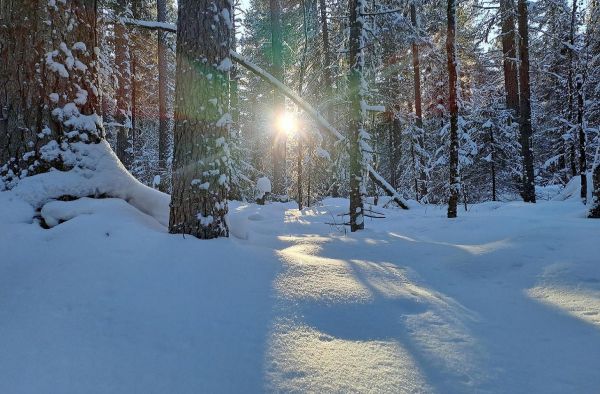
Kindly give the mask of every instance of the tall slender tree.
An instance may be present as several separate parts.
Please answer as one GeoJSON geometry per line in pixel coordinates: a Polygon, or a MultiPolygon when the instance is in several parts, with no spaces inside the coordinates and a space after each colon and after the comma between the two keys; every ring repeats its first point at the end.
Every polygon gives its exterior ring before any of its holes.
{"type": "Polygon", "coordinates": [[[410,14],[414,37],[411,45],[412,53],[414,96],[415,123],[417,135],[417,142],[419,146],[418,158],[417,162],[419,167],[416,195],[418,200],[427,195],[427,175],[425,169],[425,158],[422,153],[425,145],[422,110],[421,80],[420,71],[419,44],[419,27],[415,2],[417,0],[412,0],[410,4],[410,14]]]}
{"type": "Polygon", "coordinates": [[[350,193],[350,227],[353,232],[364,228],[364,205],[363,200],[366,193],[366,168],[367,160],[365,146],[368,135],[364,129],[365,93],[365,82],[363,77],[365,34],[364,19],[365,5],[364,0],[349,0],[349,22],[350,26],[349,49],[349,59],[350,69],[349,80],[350,108],[351,112],[349,125],[350,193]]]}
{"type": "Polygon", "coordinates": [[[130,170],[133,163],[133,150],[131,130],[131,104],[132,100],[131,79],[131,67],[130,44],[128,31],[122,19],[131,16],[129,4],[128,0],[118,0],[116,6],[116,15],[119,16],[114,28],[115,40],[115,61],[118,87],[116,93],[117,109],[115,118],[117,125],[117,140],[116,151],[117,155],[125,167],[130,170]]]}
{"type": "Polygon", "coordinates": [[[503,64],[504,82],[506,98],[506,108],[512,111],[512,116],[518,120],[519,108],[519,94],[516,41],[515,26],[515,7],[514,0],[500,0],[501,26],[501,38],[503,57],[503,64]]]}
{"type": "Polygon", "coordinates": [[[534,170],[532,140],[531,95],[529,67],[529,44],[528,7],[527,0],[518,0],[518,27],[520,40],[519,43],[519,55],[520,61],[519,71],[520,129],[520,138],[522,162],[522,182],[521,193],[524,201],[535,203],[536,201],[534,178],[534,170]]]}
{"type": "MultiPolygon", "coordinates": [[[[169,150],[169,125],[167,113],[167,97],[168,91],[167,80],[168,76],[167,51],[167,33],[162,30],[158,30],[158,93],[159,109],[158,148],[159,154],[158,167],[160,178],[159,190],[164,191],[168,191],[167,165],[169,150]]],[[[167,7],[166,0],[157,0],[157,18],[158,22],[167,22],[167,7]]]]}
{"type": "MultiPolygon", "coordinates": [[[[269,0],[271,29],[271,53],[272,59],[271,71],[272,75],[280,81],[284,83],[283,56],[283,39],[281,7],[280,0],[269,0]]],[[[273,194],[277,195],[281,195],[285,194],[286,166],[286,134],[278,130],[274,125],[278,122],[273,122],[273,142],[272,148],[273,170],[273,194]]],[[[285,97],[278,90],[273,89],[273,112],[276,117],[281,116],[285,111],[285,97]]]]}
{"type": "Polygon", "coordinates": [[[176,94],[175,101],[175,111],[173,191],[171,205],[169,229],[171,233],[190,234],[202,239],[228,236],[229,231],[225,218],[228,209],[227,194],[229,189],[230,157],[227,142],[229,124],[232,118],[228,112],[228,84],[229,72],[232,64],[229,55],[231,40],[231,2],[227,0],[180,0],[178,6],[176,94]]]}
{"type": "Polygon", "coordinates": [[[450,178],[449,182],[450,186],[450,193],[448,203],[448,210],[447,214],[448,218],[455,218],[457,215],[457,206],[461,183],[459,174],[458,161],[459,157],[458,124],[458,100],[457,96],[458,90],[457,71],[456,48],[456,4],[455,0],[448,0],[447,5],[447,32],[446,43],[447,61],[449,84],[449,99],[448,103],[450,115],[450,156],[449,167],[450,178]]]}

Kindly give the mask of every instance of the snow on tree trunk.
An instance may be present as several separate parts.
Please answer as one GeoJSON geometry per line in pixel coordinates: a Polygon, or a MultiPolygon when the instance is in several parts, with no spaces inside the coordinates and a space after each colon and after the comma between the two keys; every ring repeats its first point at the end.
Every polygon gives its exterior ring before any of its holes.
{"type": "Polygon", "coordinates": [[[83,0],[59,1],[28,1],[20,1],[17,8],[13,2],[0,2],[1,20],[10,20],[10,25],[1,22],[0,31],[0,106],[3,118],[0,139],[0,181],[1,187],[13,187],[21,177],[47,171],[52,168],[63,170],[70,168],[62,158],[72,153],[69,145],[76,142],[98,143],[105,137],[100,115],[98,80],[98,50],[96,46],[96,15],[95,2],[83,0]]]}
{"type": "Polygon", "coordinates": [[[455,218],[457,215],[457,206],[460,189],[460,181],[458,165],[459,154],[458,127],[457,72],[455,35],[456,29],[456,7],[455,0],[448,0],[447,7],[447,37],[446,41],[447,61],[449,81],[449,100],[450,122],[450,160],[449,165],[450,181],[450,194],[448,204],[448,218],[455,218]]]}
{"type": "Polygon", "coordinates": [[[519,75],[520,82],[519,85],[520,92],[519,96],[520,100],[520,134],[521,154],[523,163],[521,192],[524,202],[536,202],[534,178],[532,136],[531,112],[529,62],[528,10],[527,0],[518,0],[518,7],[519,13],[518,22],[519,34],[520,38],[519,45],[520,62],[519,75]]]}
{"type": "Polygon", "coordinates": [[[228,78],[231,65],[229,54],[231,39],[231,4],[228,0],[204,1],[183,0],[179,2],[177,37],[177,70],[176,79],[173,184],[169,229],[171,233],[190,234],[203,239],[227,236],[229,232],[225,217],[227,213],[227,194],[229,189],[230,157],[227,141],[231,117],[228,111],[228,78]]]}
{"type": "Polygon", "coordinates": [[[128,8],[128,2],[125,0],[119,0],[117,6],[117,13],[119,19],[114,28],[115,40],[115,55],[116,73],[118,85],[116,94],[117,110],[115,120],[117,124],[117,136],[116,153],[120,160],[129,171],[133,163],[133,151],[131,129],[131,103],[132,99],[131,88],[131,67],[130,44],[129,35],[126,27],[121,18],[126,18],[130,16],[130,12],[128,8]]]}
{"type": "Polygon", "coordinates": [[[369,153],[371,149],[368,145],[369,135],[364,128],[364,119],[366,108],[365,98],[366,92],[366,83],[363,77],[365,34],[364,25],[364,17],[365,7],[364,0],[350,0],[349,5],[350,26],[349,57],[350,70],[349,81],[349,100],[351,104],[349,128],[350,190],[350,227],[353,232],[364,228],[364,211],[363,200],[366,193],[366,185],[367,167],[369,163],[369,153]]]}

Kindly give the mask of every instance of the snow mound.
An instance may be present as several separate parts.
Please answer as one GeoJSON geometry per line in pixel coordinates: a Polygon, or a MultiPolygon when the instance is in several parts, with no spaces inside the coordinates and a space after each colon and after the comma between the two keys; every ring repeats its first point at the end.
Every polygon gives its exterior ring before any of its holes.
{"type": "Polygon", "coordinates": [[[9,192],[0,192],[0,217],[4,223],[12,224],[19,223],[31,223],[34,215],[34,211],[31,205],[17,198],[9,192]]]}
{"type": "Polygon", "coordinates": [[[49,227],[53,227],[59,224],[83,215],[99,215],[107,222],[115,224],[126,222],[134,222],[138,225],[153,229],[165,231],[164,227],[159,224],[154,218],[144,215],[123,200],[110,198],[104,199],[84,198],[72,201],[52,201],[43,206],[41,210],[41,215],[45,222],[49,227]]]}
{"type": "MultiPolygon", "coordinates": [[[[575,176],[568,182],[559,194],[552,198],[552,201],[563,201],[580,198],[581,184],[581,176],[575,176]]],[[[591,201],[592,199],[593,184],[592,179],[592,174],[588,172],[587,177],[587,201],[591,201]]]]}
{"type": "Polygon", "coordinates": [[[12,190],[12,194],[19,199],[28,203],[35,209],[39,209],[49,202],[64,196],[77,198],[86,197],[110,197],[121,198],[142,212],[153,217],[164,226],[168,226],[170,196],[144,185],[135,179],[123,166],[106,141],[96,144],[75,143],[70,145],[70,150],[60,153],[67,165],[72,166],[70,171],[60,171],[56,170],[24,178],[12,190]]]}
{"type": "Polygon", "coordinates": [[[272,189],[270,180],[266,177],[262,177],[257,180],[256,184],[257,190],[257,198],[261,198],[267,193],[271,193],[271,189],[272,189]]]}

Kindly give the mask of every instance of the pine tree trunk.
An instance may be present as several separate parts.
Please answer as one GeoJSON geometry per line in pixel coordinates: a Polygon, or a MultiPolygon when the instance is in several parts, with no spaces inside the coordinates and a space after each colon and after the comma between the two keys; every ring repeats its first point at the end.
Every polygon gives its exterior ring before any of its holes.
{"type": "Polygon", "coordinates": [[[518,20],[518,24],[520,40],[519,50],[520,56],[519,82],[520,94],[520,136],[521,152],[523,163],[522,186],[521,192],[524,202],[536,202],[534,178],[532,140],[531,107],[530,95],[529,52],[528,17],[527,0],[519,0],[518,5],[519,15],[518,20]]]}
{"type": "Polygon", "coordinates": [[[574,61],[575,53],[574,53],[577,4],[577,0],[573,0],[572,5],[570,25],[569,36],[568,65],[567,84],[568,106],[566,118],[569,120],[569,125],[567,125],[567,133],[570,137],[569,142],[569,159],[571,174],[573,178],[578,174],[577,167],[576,140],[577,136],[573,126],[574,122],[574,102],[575,98],[574,75],[574,61]]]}
{"type": "Polygon", "coordinates": [[[79,0],[52,3],[27,0],[17,2],[0,2],[0,182],[9,187],[15,185],[20,177],[48,171],[51,167],[65,171],[69,167],[63,158],[74,142],[97,143],[105,137],[100,116],[100,94],[98,88],[98,62],[94,49],[96,45],[96,10],[94,2],[79,0]]]}
{"type": "MultiPolygon", "coordinates": [[[[271,72],[274,77],[279,81],[284,82],[283,67],[283,43],[282,32],[281,9],[280,0],[270,0],[271,36],[272,63],[271,72]]],[[[286,134],[273,127],[274,131],[272,153],[273,151],[273,189],[272,191],[274,195],[284,195],[286,192],[285,188],[286,170],[286,134]]],[[[285,111],[285,97],[276,88],[273,92],[273,107],[275,116],[281,116],[285,111]]]]}
{"type": "Polygon", "coordinates": [[[364,0],[349,0],[349,23],[350,27],[349,54],[350,73],[349,78],[349,100],[351,104],[350,111],[349,133],[350,185],[350,227],[353,232],[364,228],[364,210],[363,199],[366,192],[365,183],[365,161],[362,142],[364,132],[363,127],[364,120],[363,107],[364,100],[363,93],[363,72],[364,60],[363,56],[364,32],[363,17],[359,15],[364,12],[364,0]]]}
{"type": "Polygon", "coordinates": [[[491,157],[491,167],[492,189],[492,201],[497,201],[497,181],[496,176],[497,178],[496,171],[496,153],[495,144],[494,133],[492,128],[490,128],[490,144],[492,148],[491,157]]]}
{"type": "Polygon", "coordinates": [[[447,61],[449,80],[449,101],[450,123],[450,160],[449,165],[450,181],[450,192],[447,215],[449,219],[457,217],[457,206],[460,189],[460,180],[458,166],[458,151],[459,147],[458,134],[458,119],[457,80],[456,45],[455,41],[456,27],[455,14],[456,16],[456,7],[455,0],[448,0],[447,7],[447,38],[446,43],[447,61]]]}
{"type": "MultiPolygon", "coordinates": [[[[132,99],[131,90],[131,67],[130,44],[129,37],[126,26],[121,22],[117,22],[114,27],[115,39],[115,63],[117,70],[117,80],[118,86],[116,94],[117,108],[115,120],[117,124],[117,136],[116,153],[123,165],[130,170],[133,163],[133,148],[131,144],[131,103],[132,99]]],[[[119,0],[117,6],[116,14],[120,17],[129,17],[127,0],[119,0]]]]}
{"type": "MultiPolygon", "coordinates": [[[[164,192],[168,191],[169,187],[167,166],[169,151],[169,121],[167,113],[167,80],[168,76],[167,63],[167,32],[160,30],[158,32],[158,90],[159,112],[159,127],[158,131],[159,137],[159,152],[158,169],[160,177],[159,189],[164,192]]],[[[167,11],[166,0],[157,0],[157,18],[158,22],[166,22],[167,18],[167,11]]]]}
{"type": "MultiPolygon", "coordinates": [[[[322,34],[321,33],[323,56],[323,82],[324,86],[322,99],[320,100],[324,103],[323,113],[324,117],[331,123],[335,117],[335,113],[333,105],[334,97],[334,88],[333,83],[334,79],[332,73],[333,61],[331,51],[329,24],[327,13],[326,0],[319,0],[319,6],[322,34]]],[[[331,186],[329,189],[332,197],[339,197],[338,188],[339,190],[337,169],[332,159],[328,166],[327,172],[330,176],[331,186]]],[[[336,151],[335,140],[328,132],[324,140],[325,147],[330,153],[336,151]]]]}
{"type": "MultiPolygon", "coordinates": [[[[329,36],[329,28],[328,24],[326,3],[325,0],[319,0],[319,4],[322,30],[322,39],[324,62],[323,73],[323,77],[325,96],[323,101],[328,102],[332,99],[333,91],[333,80],[331,68],[332,64],[329,36]]],[[[331,121],[330,114],[330,106],[328,103],[325,110],[326,119],[331,121]]]]}
{"type": "Polygon", "coordinates": [[[592,172],[593,182],[593,195],[592,206],[588,216],[591,218],[600,218],[600,157],[595,158],[596,163],[594,167],[592,172]]]}
{"type": "Polygon", "coordinates": [[[399,168],[401,160],[402,134],[402,130],[399,118],[397,112],[392,112],[390,116],[391,117],[390,124],[391,124],[390,131],[391,159],[390,157],[390,184],[396,191],[400,186],[399,175],[399,168]]]}
{"type": "MultiPolygon", "coordinates": [[[[419,55],[418,36],[412,41],[412,57],[413,71],[414,93],[415,117],[415,125],[418,133],[417,142],[420,148],[418,154],[419,174],[417,192],[417,200],[420,201],[427,193],[427,175],[425,169],[426,163],[422,152],[425,148],[424,143],[424,134],[422,112],[422,105],[420,73],[420,62],[419,55]]],[[[411,23],[414,29],[414,34],[419,35],[419,29],[416,11],[415,0],[412,0],[410,6],[411,23]]]]}
{"type": "Polygon", "coordinates": [[[179,0],[177,39],[177,71],[176,78],[173,183],[169,230],[172,233],[190,234],[202,239],[228,236],[228,229],[226,221],[230,166],[229,150],[227,146],[228,128],[231,118],[228,112],[228,80],[231,63],[228,56],[231,42],[231,3],[227,0],[179,0]]]}
{"type": "Polygon", "coordinates": [[[586,148],[586,139],[584,119],[584,107],[583,84],[583,77],[580,73],[576,78],[577,102],[577,122],[579,146],[579,164],[581,187],[580,197],[585,205],[587,202],[587,171],[586,148]]]}
{"type": "Polygon", "coordinates": [[[500,3],[500,10],[502,17],[501,29],[502,37],[503,65],[504,77],[506,96],[506,105],[507,109],[511,110],[514,117],[518,120],[519,108],[519,94],[516,44],[515,33],[515,6],[513,0],[502,0],[500,3]]]}
{"type": "Polygon", "coordinates": [[[298,138],[297,167],[297,195],[298,209],[301,210],[303,209],[303,168],[302,163],[303,147],[303,143],[302,138],[300,135],[298,138]]]}

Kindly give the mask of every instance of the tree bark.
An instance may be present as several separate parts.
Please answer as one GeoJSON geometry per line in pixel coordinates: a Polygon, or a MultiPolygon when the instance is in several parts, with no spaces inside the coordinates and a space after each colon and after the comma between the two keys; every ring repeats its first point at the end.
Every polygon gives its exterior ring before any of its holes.
{"type": "Polygon", "coordinates": [[[519,92],[516,43],[515,35],[515,7],[514,0],[501,0],[500,5],[500,10],[502,17],[502,21],[501,25],[503,60],[504,81],[506,96],[506,107],[511,111],[514,118],[518,120],[519,110],[519,92]]]}
{"type": "Polygon", "coordinates": [[[410,3],[410,10],[411,22],[415,36],[412,43],[412,57],[413,71],[414,93],[415,117],[415,124],[417,131],[417,142],[419,146],[419,151],[417,152],[419,168],[419,174],[416,193],[418,202],[427,194],[427,175],[425,169],[425,158],[422,153],[425,148],[424,144],[425,138],[423,126],[421,89],[420,72],[419,46],[418,39],[419,29],[416,11],[415,0],[410,3]]]}
{"type": "Polygon", "coordinates": [[[74,142],[96,143],[105,138],[101,120],[100,95],[98,88],[98,61],[94,49],[96,45],[96,13],[95,2],[82,0],[54,3],[25,0],[17,2],[9,1],[0,2],[0,182],[9,187],[14,186],[21,177],[47,171],[52,168],[65,170],[69,167],[64,160],[65,154],[74,142]]]}
{"type": "Polygon", "coordinates": [[[169,232],[190,234],[202,239],[228,236],[228,228],[225,218],[228,209],[227,196],[229,187],[230,161],[227,143],[228,127],[231,117],[228,112],[228,75],[231,65],[229,54],[231,42],[231,3],[227,0],[179,0],[177,38],[177,63],[175,109],[173,193],[171,204],[169,232]]]}
{"type": "Polygon", "coordinates": [[[528,18],[527,0],[518,0],[518,7],[519,12],[518,23],[520,42],[519,48],[520,58],[519,78],[520,98],[520,136],[521,152],[523,164],[522,185],[521,193],[524,201],[534,203],[536,202],[534,178],[532,139],[531,108],[530,94],[529,53],[528,18]]]}
{"type": "Polygon", "coordinates": [[[596,163],[594,167],[592,172],[593,182],[593,197],[592,206],[589,213],[588,217],[593,218],[600,218],[600,158],[596,157],[595,161],[596,163]]]}
{"type": "Polygon", "coordinates": [[[575,42],[576,16],[577,12],[577,0],[573,0],[572,4],[570,24],[569,35],[568,64],[567,84],[568,106],[567,118],[569,121],[567,132],[570,137],[569,144],[569,160],[572,177],[576,176],[578,172],[577,170],[576,135],[574,124],[574,105],[575,95],[574,76],[575,70],[574,59],[576,55],[574,50],[575,42]]]}
{"type": "Polygon", "coordinates": [[[332,98],[333,94],[333,80],[331,68],[332,66],[331,53],[329,35],[329,28],[328,24],[326,3],[325,0],[319,0],[319,4],[322,30],[322,40],[324,61],[323,74],[323,81],[325,85],[325,96],[324,101],[327,103],[324,112],[327,119],[331,122],[330,110],[330,106],[329,102],[332,98]]]}
{"type": "Polygon", "coordinates": [[[492,188],[492,201],[497,201],[497,181],[496,176],[497,178],[496,171],[496,148],[493,128],[490,127],[490,144],[492,148],[491,155],[491,166],[492,188]]]}
{"type": "Polygon", "coordinates": [[[450,160],[449,165],[450,181],[450,194],[448,204],[448,210],[447,214],[448,218],[456,218],[457,214],[457,206],[460,188],[460,181],[458,165],[458,151],[459,147],[458,134],[458,124],[457,75],[456,48],[455,36],[456,32],[456,7],[455,0],[448,0],[447,7],[447,37],[446,41],[447,61],[449,80],[449,101],[450,123],[450,160]]]}
{"type": "Polygon", "coordinates": [[[399,168],[401,160],[402,144],[402,131],[399,116],[394,110],[390,114],[391,119],[390,122],[390,143],[391,147],[390,170],[390,183],[396,191],[400,186],[399,175],[399,168]]]}
{"type": "MultiPolygon", "coordinates": [[[[159,191],[167,192],[169,188],[167,163],[169,152],[169,121],[167,113],[167,80],[168,76],[167,63],[167,33],[162,30],[158,30],[158,90],[159,112],[159,152],[158,169],[160,178],[159,191]]],[[[157,0],[157,18],[158,22],[166,22],[167,18],[167,11],[166,0],[157,0]]]]}
{"type": "Polygon", "coordinates": [[[579,146],[579,164],[581,187],[580,197],[585,205],[587,202],[587,169],[586,146],[586,139],[584,119],[584,105],[583,82],[583,76],[579,73],[576,78],[577,102],[577,122],[579,146]]]}
{"type": "Polygon", "coordinates": [[[359,16],[364,12],[364,0],[349,0],[349,7],[350,24],[349,57],[350,70],[349,81],[349,100],[351,104],[350,111],[349,133],[350,179],[350,223],[351,233],[364,228],[364,210],[363,199],[366,192],[365,183],[365,160],[362,143],[365,132],[363,128],[364,119],[363,106],[364,102],[363,77],[364,55],[363,51],[364,41],[364,32],[363,17],[359,16]]]}
{"type": "MultiPolygon", "coordinates": [[[[131,104],[132,100],[131,89],[131,67],[130,44],[128,32],[126,27],[123,22],[119,21],[115,25],[114,29],[115,37],[115,63],[117,70],[117,80],[118,86],[116,94],[117,108],[115,119],[117,125],[117,137],[116,152],[119,159],[126,168],[130,170],[133,163],[133,149],[131,135],[131,104]]],[[[129,17],[128,4],[128,0],[118,0],[116,13],[119,18],[124,18],[129,17]]]]}

